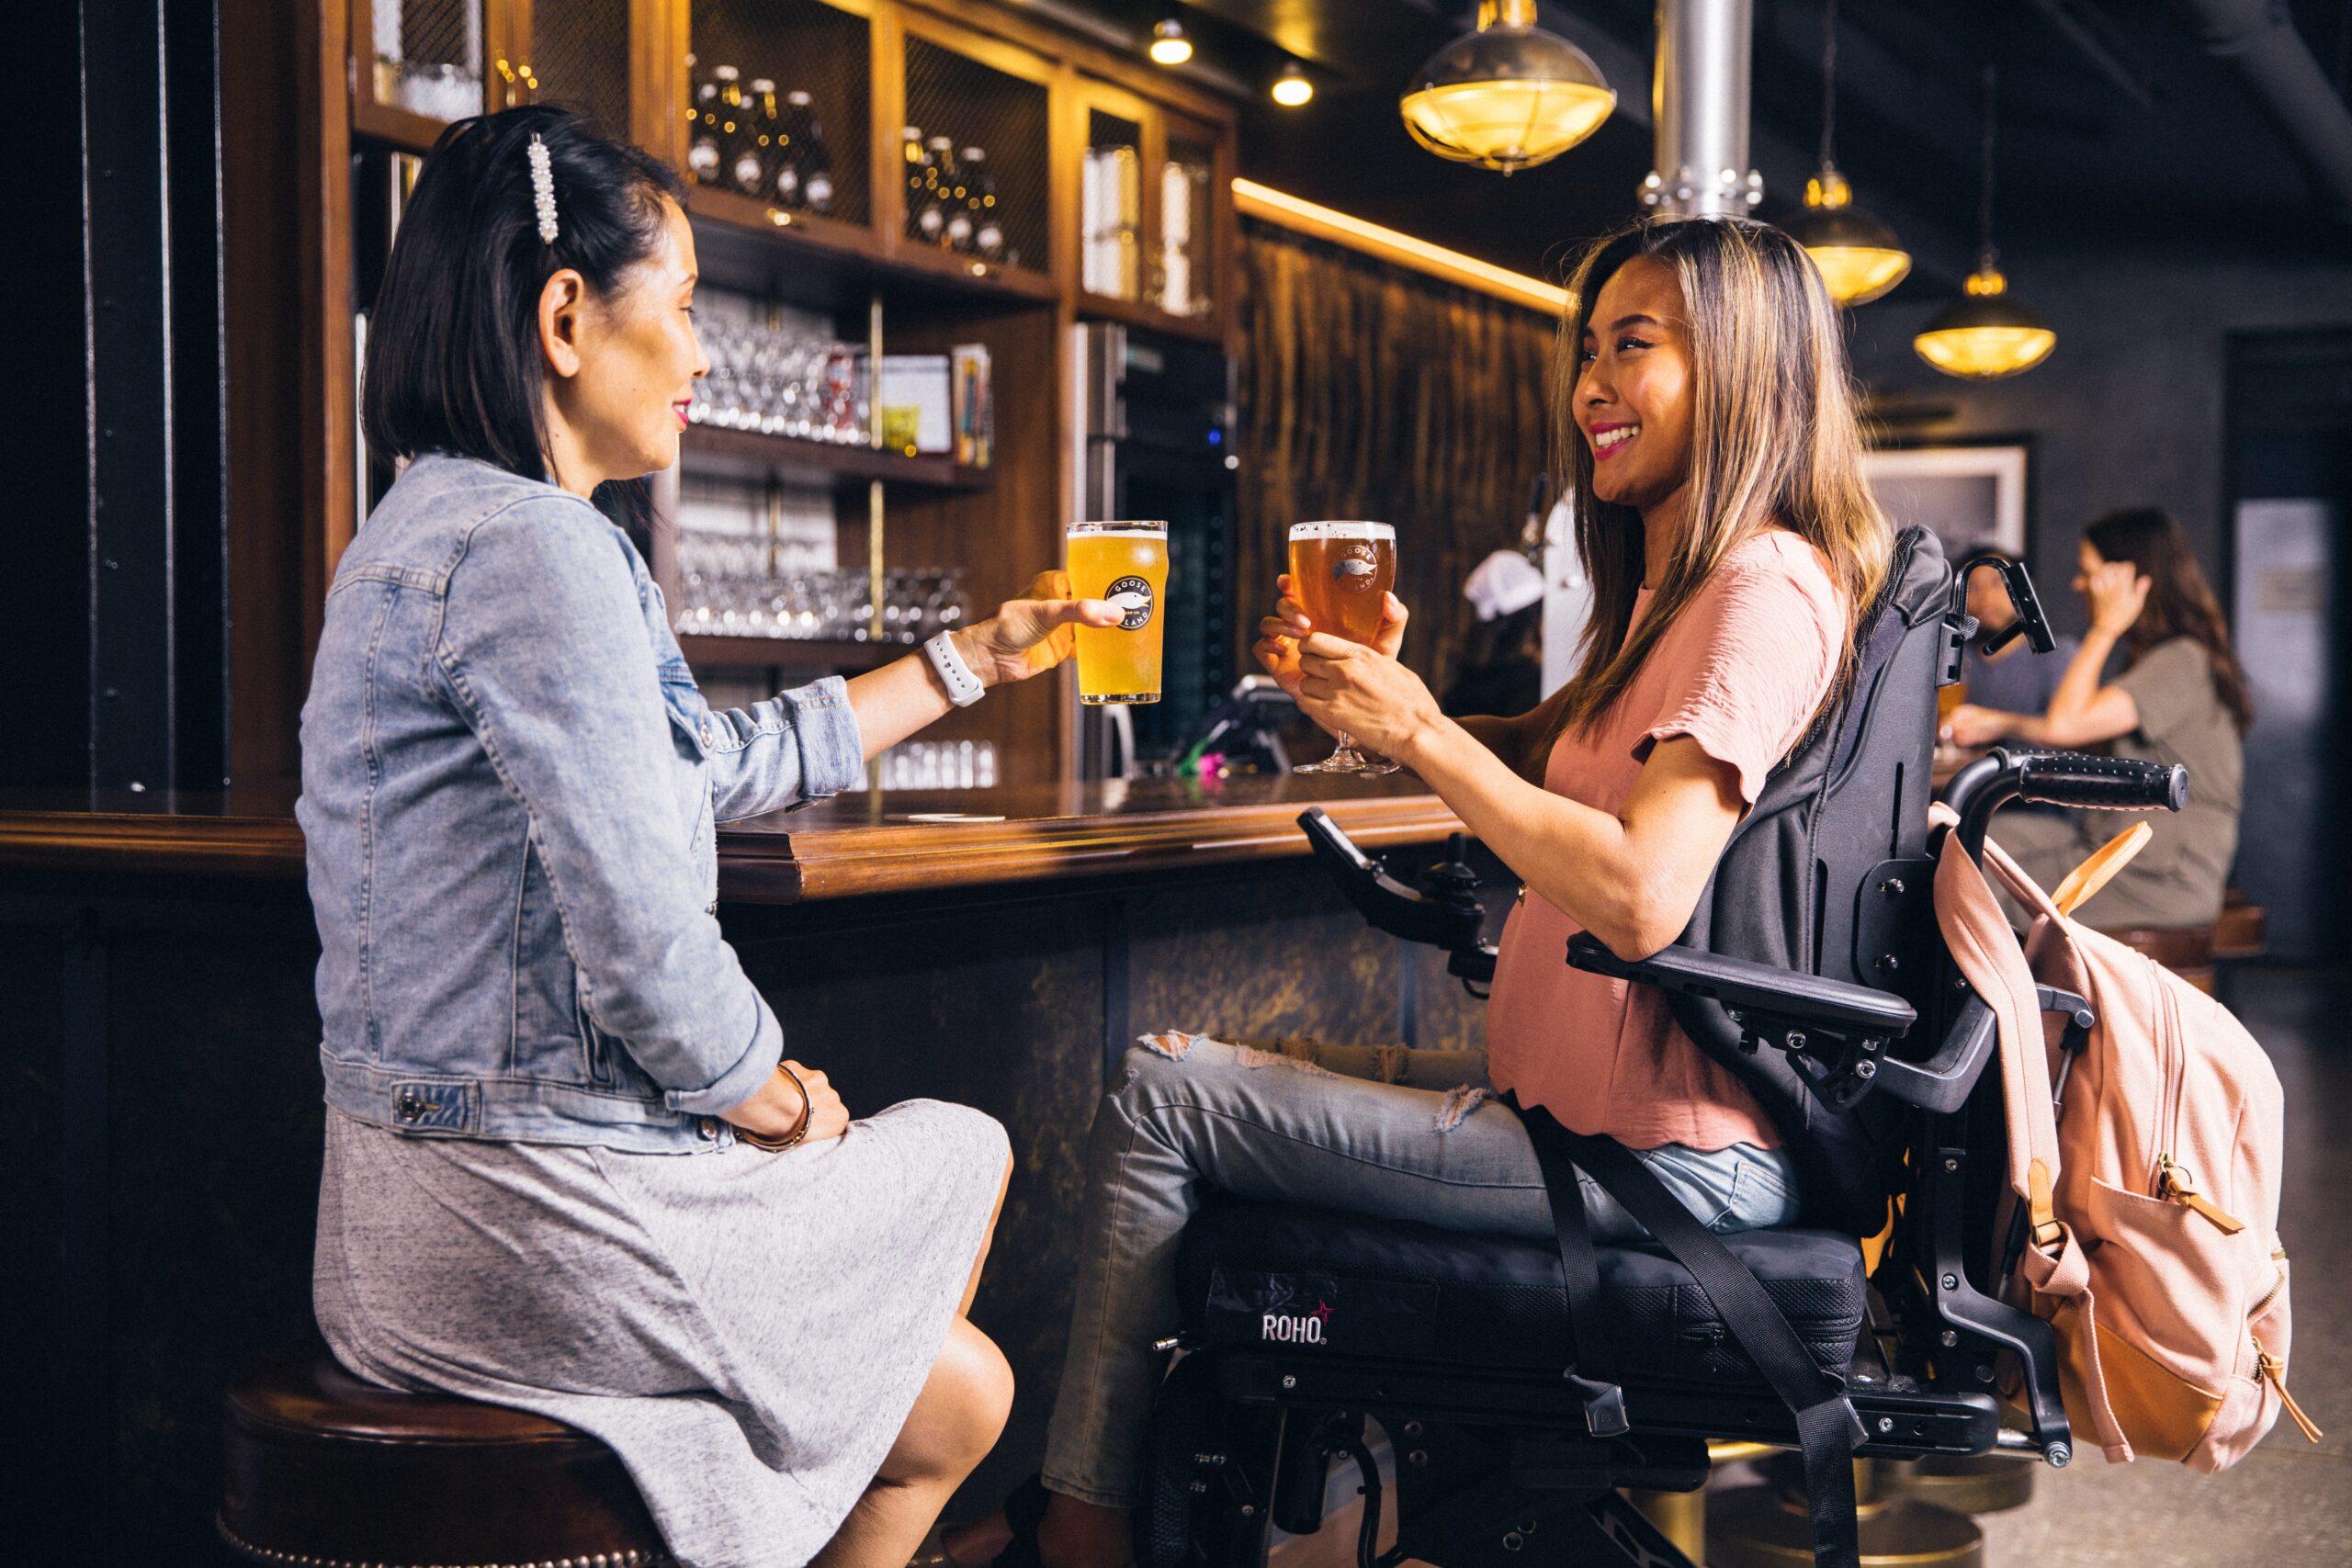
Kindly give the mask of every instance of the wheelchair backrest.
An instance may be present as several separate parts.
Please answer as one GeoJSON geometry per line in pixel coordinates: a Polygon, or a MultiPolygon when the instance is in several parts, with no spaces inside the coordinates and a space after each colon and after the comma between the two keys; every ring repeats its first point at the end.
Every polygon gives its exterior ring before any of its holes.
{"type": "MultiPolygon", "coordinates": [[[[1935,536],[1915,525],[1898,532],[1889,579],[1860,624],[1856,671],[1844,694],[1768,780],[1758,801],[1735,831],[1681,940],[1683,945],[1899,993],[1928,1017],[1926,996],[1938,953],[1927,847],[1938,690],[1952,649],[1951,568],[1935,536]]],[[[1672,1010],[1692,1041],[1736,1073],[1771,1115],[1801,1174],[1809,1224],[1866,1235],[1879,1228],[1892,1180],[1890,1128],[1902,1109],[1875,1094],[1847,1109],[1822,1099],[1779,1049],[1743,1050],[1740,1029],[1717,1000],[1675,995],[1672,1010]]]]}

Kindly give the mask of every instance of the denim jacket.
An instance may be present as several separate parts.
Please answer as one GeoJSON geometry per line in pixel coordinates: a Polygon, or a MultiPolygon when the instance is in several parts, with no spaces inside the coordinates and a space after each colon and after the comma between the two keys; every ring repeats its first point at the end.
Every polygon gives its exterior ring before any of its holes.
{"type": "Polygon", "coordinates": [[[831,678],[740,710],[715,712],[702,699],[668,624],[662,598],[628,536],[580,497],[475,460],[431,455],[412,463],[358,532],[337,567],[301,723],[302,793],[297,807],[322,952],[317,975],[326,1101],[355,1117],[408,1133],[685,1153],[726,1146],[734,1134],[715,1114],[749,1098],[784,1054],[778,1020],[741,969],[716,919],[715,825],[824,797],[858,782],[861,737],[842,681],[831,678]]]}

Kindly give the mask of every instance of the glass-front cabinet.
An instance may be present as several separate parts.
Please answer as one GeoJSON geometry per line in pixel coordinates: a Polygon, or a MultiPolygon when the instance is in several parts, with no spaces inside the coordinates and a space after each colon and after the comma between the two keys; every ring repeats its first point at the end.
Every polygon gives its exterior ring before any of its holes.
{"type": "Polygon", "coordinates": [[[1079,311],[1206,336],[1221,330],[1216,290],[1225,184],[1218,175],[1225,141],[1214,126],[1183,116],[1125,88],[1081,76],[1072,95],[1082,159],[1076,215],[1079,311]]]}
{"type": "Polygon", "coordinates": [[[350,0],[350,48],[355,60],[355,128],[367,135],[415,151],[426,150],[448,122],[535,101],[560,101],[582,109],[611,133],[630,137],[639,130],[632,91],[632,40],[651,19],[643,0],[350,0]]]}

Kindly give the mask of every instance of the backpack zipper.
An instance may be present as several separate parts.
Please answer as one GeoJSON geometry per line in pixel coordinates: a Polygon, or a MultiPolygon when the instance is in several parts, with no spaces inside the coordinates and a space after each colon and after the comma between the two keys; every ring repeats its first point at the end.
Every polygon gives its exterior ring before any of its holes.
{"type": "Polygon", "coordinates": [[[2258,1318],[2286,1288],[2289,1277],[2287,1271],[2283,1248],[2272,1254],[2274,1260],[2278,1263],[2277,1277],[2270,1288],[2247,1310],[2248,1320],[2258,1318]]]}
{"type": "Polygon", "coordinates": [[[2279,1396],[2283,1408],[2309,1441],[2318,1443],[2324,1435],[2302,1410],[2287,1389],[2284,1376],[2285,1363],[2268,1357],[2257,1337],[2253,1341],[2256,1353],[2256,1374],[2258,1379],[2269,1382],[2279,1396]]]}
{"type": "Polygon", "coordinates": [[[2160,1195],[2163,1167],[2170,1161],[2165,1152],[2176,1146],[2180,1098],[2185,1091],[2185,1054],[2180,1037],[2180,1023],[2172,998],[2154,961],[2143,960],[2143,976],[2156,1003],[2164,1079],[2155,1145],[2160,1195]]]}
{"type": "Polygon", "coordinates": [[[2168,1153],[2157,1156],[2155,1191],[2160,1198],[2184,1205],[2200,1215],[2228,1235],[2236,1235],[2245,1229],[2244,1224],[2220,1208],[2197,1190],[2193,1175],[2186,1167],[2176,1162],[2168,1153]]]}

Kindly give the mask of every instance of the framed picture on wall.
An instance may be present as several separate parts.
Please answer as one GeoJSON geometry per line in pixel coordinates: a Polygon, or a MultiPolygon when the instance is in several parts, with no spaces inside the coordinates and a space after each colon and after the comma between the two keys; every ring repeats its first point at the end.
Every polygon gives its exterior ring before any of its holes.
{"type": "Polygon", "coordinates": [[[1887,447],[1864,454],[1865,471],[1881,503],[1897,527],[1918,523],[1936,533],[1952,558],[1975,546],[1994,545],[2021,557],[2026,555],[2030,446],[2021,442],[1958,446],[1887,447]]]}

